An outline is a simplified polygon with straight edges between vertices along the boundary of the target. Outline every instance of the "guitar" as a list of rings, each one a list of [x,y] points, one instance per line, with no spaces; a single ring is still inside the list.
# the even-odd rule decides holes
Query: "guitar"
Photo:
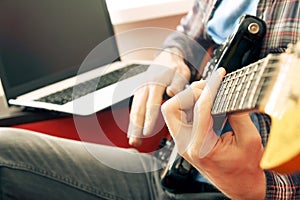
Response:
[[[270,54],[266,57],[254,63],[226,75],[223,80],[216,96],[211,113],[214,115],[220,115],[247,110],[250,111],[268,114],[271,118],[272,124],[269,138],[261,163],[261,167],[265,169],[274,169],[279,172],[284,173],[288,172],[299,171],[300,167],[299,159],[300,155],[300,88],[300,41],[297,44],[289,46],[286,53],[278,54]],[[291,159],[295,162],[286,165]]]
[[[248,110],[249,111],[264,113],[271,117],[272,125],[270,131],[269,139],[260,165],[264,169],[274,169],[281,173],[296,171],[300,169],[300,163],[296,161],[287,166],[286,163],[295,158],[299,161],[300,153],[300,88],[300,41],[298,43],[289,47],[285,53],[277,54],[270,54],[266,57],[254,63],[230,73],[224,77],[214,101],[213,107],[211,112],[213,116],[226,114]],[[191,166],[183,164],[187,166],[186,170]]]
[[[244,15],[240,19],[238,26],[222,45],[214,51],[213,58],[208,63],[202,75],[202,79],[209,77],[212,71],[219,67],[224,67],[228,73],[234,71],[240,67],[247,65],[257,60],[259,55],[262,40],[263,40],[266,30],[266,25],[263,21],[256,17],[248,15]],[[206,190],[202,188],[203,183],[199,189],[197,182],[194,181],[194,177],[197,172],[192,166],[179,155],[174,147],[174,142],[170,139],[165,139],[161,146],[163,150],[159,152],[157,157],[161,160],[165,167],[161,174],[161,182],[164,187],[173,193],[196,192]],[[214,129],[222,130],[221,129],[226,116],[226,111],[224,115],[214,115]],[[224,91],[228,92],[224,87]],[[215,191],[213,187],[211,191]],[[221,105],[221,99],[219,99]]]
[[[252,98],[241,104],[249,104],[244,108],[253,109],[265,113],[271,116],[272,124],[269,137],[261,163],[262,168],[276,171],[282,173],[289,173],[297,171],[300,171],[300,91],[299,87],[300,83],[300,76],[299,72],[300,60],[300,41],[294,45],[290,45],[286,53],[279,55],[270,55],[263,61],[261,70],[256,72],[254,77],[257,79],[253,85],[254,89],[249,90],[247,93]],[[253,94],[255,88],[258,91]]]

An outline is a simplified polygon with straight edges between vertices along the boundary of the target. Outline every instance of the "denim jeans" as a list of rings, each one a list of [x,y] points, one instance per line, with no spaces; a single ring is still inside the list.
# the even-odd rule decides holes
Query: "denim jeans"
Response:
[[[106,199],[115,200],[119,199],[130,200],[139,199],[143,200],[150,199],[211,199],[225,199],[222,194],[199,193],[191,194],[173,194],[166,191],[161,187],[159,179],[159,170],[149,170],[156,168],[158,161],[149,154],[138,153],[129,149],[125,149],[59,138],[29,131],[19,129],[7,128],[1,128],[0,131],[0,194],[1,199],[28,199],[32,200],[36,199],[41,200],[49,199],[53,200],[58,199],[62,200],[73,199]],[[137,169],[136,172],[128,170],[129,169]]]

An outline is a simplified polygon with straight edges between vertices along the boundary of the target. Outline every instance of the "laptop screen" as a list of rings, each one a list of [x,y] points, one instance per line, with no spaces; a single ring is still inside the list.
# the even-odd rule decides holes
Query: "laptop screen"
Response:
[[[0,71],[1,79],[7,99],[13,98],[19,95],[72,76],[76,75],[83,61],[89,53],[99,44],[113,35],[113,30],[105,2],[105,0],[6,0],[0,1]],[[101,57],[101,61],[86,67],[86,70],[92,69],[111,62],[113,58],[119,58],[115,39],[109,39],[110,44]]]

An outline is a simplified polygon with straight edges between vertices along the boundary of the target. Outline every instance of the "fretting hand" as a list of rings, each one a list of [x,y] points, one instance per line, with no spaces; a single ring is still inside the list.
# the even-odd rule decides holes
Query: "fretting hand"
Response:
[[[258,166],[263,152],[263,147],[261,143],[261,138],[258,131],[252,122],[249,113],[242,113],[229,115],[228,119],[233,131],[225,133],[219,137],[213,130],[213,122],[211,112],[213,101],[225,72],[224,68],[219,68],[207,82],[203,81],[194,82],[189,88],[178,94],[163,104],[162,109],[165,120],[178,149],[178,152],[217,187],[232,199],[239,199],[241,196],[244,199],[264,199],[266,189],[265,176],[263,170]]]

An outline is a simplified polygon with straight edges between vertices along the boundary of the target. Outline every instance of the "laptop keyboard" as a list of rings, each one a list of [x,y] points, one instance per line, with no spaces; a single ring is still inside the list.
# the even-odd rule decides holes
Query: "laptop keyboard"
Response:
[[[110,85],[122,80],[126,79],[135,75],[143,72],[147,70],[149,65],[133,64],[131,64],[126,67],[116,70],[107,74],[103,75],[100,76],[79,84],[62,90],[36,100],[35,101],[45,102],[55,104],[62,105],[71,101],[75,99],[79,98],[95,91]]]

